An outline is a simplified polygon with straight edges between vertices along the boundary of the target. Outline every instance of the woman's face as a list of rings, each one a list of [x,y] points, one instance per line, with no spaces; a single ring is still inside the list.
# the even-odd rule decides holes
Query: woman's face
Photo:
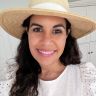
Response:
[[[66,31],[66,23],[64,19],[64,18],[48,16],[41,16],[36,15],[32,16],[32,17],[30,21],[30,25],[29,27],[28,34],[29,48],[32,55],[37,61],[41,66],[56,64],[59,62],[60,62],[59,59],[62,54],[64,50],[65,45],[67,36]]]

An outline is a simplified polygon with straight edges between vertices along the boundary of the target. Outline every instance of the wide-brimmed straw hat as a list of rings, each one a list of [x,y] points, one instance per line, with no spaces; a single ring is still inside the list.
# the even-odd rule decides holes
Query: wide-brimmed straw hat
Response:
[[[56,16],[65,18],[70,22],[72,26],[71,25],[72,30],[72,34],[75,38],[79,38],[95,30],[96,28],[96,22],[94,22],[91,20],[85,17],[84,17],[77,15],[74,14],[68,11],[69,9],[68,1],[66,0],[30,0],[30,7],[26,8],[12,9],[7,10],[3,11],[0,15],[1,15],[0,19],[1,25],[5,30],[7,32],[13,36],[20,39],[22,34],[23,33],[25,29],[22,26],[23,21],[29,16],[33,14],[36,15],[41,15]]]

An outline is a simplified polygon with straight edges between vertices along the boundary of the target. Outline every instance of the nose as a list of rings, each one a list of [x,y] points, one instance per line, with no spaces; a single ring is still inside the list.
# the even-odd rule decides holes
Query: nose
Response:
[[[47,45],[45,46],[50,45],[52,44],[52,38],[51,34],[47,33],[44,33],[42,36],[42,41],[41,41],[43,46]]]

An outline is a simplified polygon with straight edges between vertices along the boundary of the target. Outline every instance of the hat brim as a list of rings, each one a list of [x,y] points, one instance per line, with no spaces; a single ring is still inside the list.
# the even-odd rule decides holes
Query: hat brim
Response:
[[[29,16],[33,14],[37,15],[41,15],[54,16],[62,17],[68,19],[68,20],[71,24],[72,28],[71,26],[72,30],[72,34],[75,38],[79,38],[86,35],[87,34],[95,30],[96,28],[96,22],[91,21],[93,20],[88,19],[88,18],[73,14],[69,12],[51,11],[46,9],[45,10],[39,9],[34,9],[26,8],[24,9],[15,9],[3,11],[0,18],[1,25],[4,29],[7,32],[11,35],[19,39],[21,38],[21,36],[25,29],[22,26],[23,21]]]

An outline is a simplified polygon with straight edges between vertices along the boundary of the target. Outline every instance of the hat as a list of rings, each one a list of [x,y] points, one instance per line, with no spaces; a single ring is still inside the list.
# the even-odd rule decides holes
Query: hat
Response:
[[[1,15],[0,16],[0,26],[1,24]],[[0,14],[1,14],[1,10],[0,9]]]
[[[79,38],[95,30],[96,28],[96,22],[94,22],[86,17],[83,17],[72,13],[68,11],[69,9],[68,0],[30,0],[29,7],[27,8],[11,9],[3,11],[0,15],[1,15],[0,19],[1,25],[5,30],[7,32],[11,35],[15,37],[20,39],[22,34],[23,33],[25,29],[22,26],[23,21],[29,16],[33,14],[35,15],[56,16],[66,18],[71,24],[72,32],[72,36],[76,37],[74,38]]]

